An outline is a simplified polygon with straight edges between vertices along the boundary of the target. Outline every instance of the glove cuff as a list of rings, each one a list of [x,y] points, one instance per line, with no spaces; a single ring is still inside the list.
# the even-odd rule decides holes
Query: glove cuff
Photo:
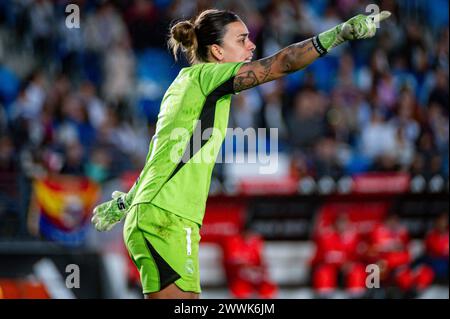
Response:
[[[330,50],[346,41],[342,35],[342,31],[345,24],[346,23],[341,23],[335,27],[321,33],[317,35],[317,43],[321,45],[321,49],[325,50],[327,54]]]
[[[321,57],[327,54],[327,51],[320,42],[319,37],[320,36],[314,36],[312,39],[312,43],[314,47],[319,54],[320,58]]]

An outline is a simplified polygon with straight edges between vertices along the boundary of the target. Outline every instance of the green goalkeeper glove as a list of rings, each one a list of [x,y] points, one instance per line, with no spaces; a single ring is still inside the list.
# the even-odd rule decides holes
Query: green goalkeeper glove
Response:
[[[329,30],[326,31],[313,38],[313,44],[321,56],[326,54],[333,48],[349,40],[354,40],[370,38],[375,35],[378,23],[388,18],[392,14],[388,11],[383,11],[377,14],[367,15],[359,14]]]
[[[121,221],[126,215],[129,208],[131,204],[129,199],[127,198],[127,194],[119,191],[114,191],[112,194],[112,200],[106,202],[99,205],[94,208],[93,212],[93,216],[91,220],[95,228],[99,231],[108,231],[115,225]]]

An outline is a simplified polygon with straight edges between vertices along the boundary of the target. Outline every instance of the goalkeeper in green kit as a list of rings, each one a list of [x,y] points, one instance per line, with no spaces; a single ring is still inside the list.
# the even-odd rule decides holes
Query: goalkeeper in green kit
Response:
[[[92,222],[97,230],[106,231],[125,218],[123,237],[129,254],[139,271],[145,298],[198,298],[201,291],[200,284],[198,254],[200,237],[199,230],[203,219],[214,162],[222,144],[227,126],[231,99],[231,95],[279,78],[306,67],[344,41],[370,38],[375,35],[378,23],[391,15],[387,10],[375,15],[358,15],[343,23],[310,39],[291,45],[268,57],[252,62],[255,46],[250,39],[247,27],[237,15],[230,11],[206,10],[191,20],[180,21],[171,28],[169,43],[175,58],[180,48],[192,65],[182,69],[165,94],[161,104],[155,134],[151,141],[145,165],[137,181],[128,193],[114,192],[112,200],[95,207]],[[196,136],[202,136],[202,141],[195,141]]]

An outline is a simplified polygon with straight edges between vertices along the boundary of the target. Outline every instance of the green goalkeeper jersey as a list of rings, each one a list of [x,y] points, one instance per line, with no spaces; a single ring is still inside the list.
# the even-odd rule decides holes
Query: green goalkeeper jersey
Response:
[[[243,62],[238,63],[207,63],[195,65],[182,69],[165,94],[162,101],[155,132],[150,144],[146,162],[137,183],[132,205],[143,203],[151,203],[175,214],[201,224],[204,216],[206,202],[209,191],[212,171],[227,130],[231,98],[231,94],[235,93],[233,89],[233,79]]]

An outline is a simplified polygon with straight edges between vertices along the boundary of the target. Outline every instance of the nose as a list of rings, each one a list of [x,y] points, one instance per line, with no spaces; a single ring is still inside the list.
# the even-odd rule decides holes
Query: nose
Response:
[[[256,48],[256,46],[251,40],[247,41],[249,42],[249,50],[253,52]]]

